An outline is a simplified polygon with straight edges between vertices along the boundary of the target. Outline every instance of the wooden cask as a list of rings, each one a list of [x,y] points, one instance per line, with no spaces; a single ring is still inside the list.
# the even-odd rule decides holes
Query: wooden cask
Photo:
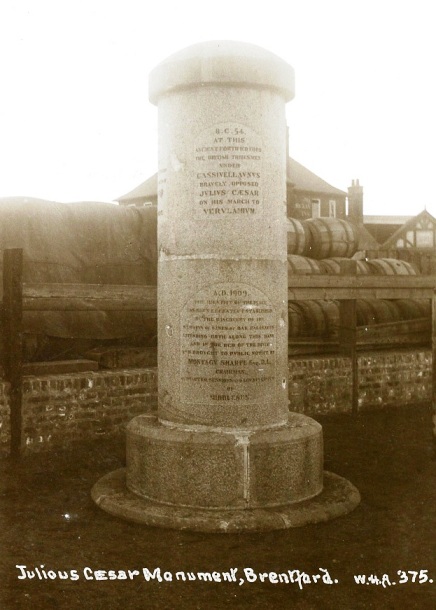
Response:
[[[330,274],[335,275],[341,274],[341,261],[348,261],[349,259],[342,257],[331,257],[333,258],[320,259],[319,264],[322,273]],[[362,260],[356,260],[356,271],[357,275],[367,275],[371,273],[366,262]]]
[[[288,255],[287,259],[288,261],[288,276],[295,275],[303,275],[320,274],[321,272],[320,266],[318,261],[305,257],[297,255]]]
[[[429,299],[425,300],[411,299],[398,299],[394,301],[401,315],[401,319],[406,320],[421,318],[429,318],[431,315],[431,304]]]
[[[389,322],[399,321],[401,318],[399,310],[394,303],[394,301],[383,299],[358,299],[356,302],[357,324],[359,326],[363,326]]]
[[[326,336],[331,336],[336,333],[339,325],[339,305],[337,301],[311,300],[299,301],[295,302],[296,307],[302,312],[304,323],[304,335],[313,337]]]
[[[354,226],[348,222],[344,220],[336,218],[316,218],[303,221],[303,225],[307,228],[310,236],[310,241],[308,254],[311,258],[320,259],[335,257],[340,257],[351,258],[357,250],[358,240],[358,233]]]
[[[417,275],[417,270],[410,262],[392,258],[378,258],[376,259],[369,259],[367,262],[371,274],[378,275]]]
[[[303,335],[305,326],[304,321],[303,313],[300,308],[298,308],[295,302],[290,301],[288,304],[288,335],[290,338],[295,337],[299,337]]]
[[[307,229],[300,220],[291,218],[286,218],[287,234],[287,244],[288,254],[303,255],[307,254],[309,243],[309,234]]]

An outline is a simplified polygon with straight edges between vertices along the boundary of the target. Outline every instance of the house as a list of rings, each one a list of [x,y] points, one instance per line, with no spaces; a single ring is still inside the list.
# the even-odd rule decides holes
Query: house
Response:
[[[363,223],[368,232],[372,235],[379,245],[384,247],[384,244],[388,242],[394,233],[401,229],[405,224],[415,217],[409,216],[397,216],[375,215],[364,215]]]
[[[288,216],[302,220],[313,217],[325,216],[336,217],[346,219],[346,201],[347,193],[329,184],[289,156],[287,163],[287,210]],[[134,189],[116,199],[120,205],[129,206],[157,205],[158,191],[158,178],[155,174]]]
[[[381,257],[397,258],[409,261],[423,274],[436,274],[436,220],[426,209],[415,216],[363,215],[363,190],[358,180],[354,181],[348,189],[348,219],[355,225],[359,227],[360,240],[359,249],[366,258]]]
[[[157,186],[158,182],[157,173],[156,173],[131,191],[115,200],[121,205],[126,206],[132,206],[141,207],[145,205],[153,205],[157,206],[158,190]]]
[[[287,165],[287,216],[301,220],[319,217],[334,217],[346,219],[346,203],[347,193],[331,185],[292,158],[288,156]]]
[[[436,219],[425,210],[416,216],[404,216],[364,215],[363,189],[358,180],[354,180],[346,192],[334,187],[292,158],[288,156],[286,188],[287,196],[287,217],[302,220],[319,217],[334,217],[350,221],[359,229],[359,242],[358,249],[365,257],[367,252],[374,256],[390,256],[412,260],[426,273],[430,267],[436,269]],[[121,206],[157,206],[158,194],[158,175],[154,174],[134,189],[116,200]]]
[[[434,252],[436,248],[436,219],[426,210],[424,210],[416,216],[406,218],[402,225],[396,228],[394,232],[381,244],[385,248],[408,249],[419,250],[423,251]]]

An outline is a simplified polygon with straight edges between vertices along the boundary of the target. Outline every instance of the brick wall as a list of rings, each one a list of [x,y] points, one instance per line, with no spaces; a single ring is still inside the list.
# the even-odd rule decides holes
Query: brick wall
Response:
[[[430,350],[415,351],[409,350],[369,352],[358,356],[359,379],[358,388],[358,409],[362,410],[384,406],[414,404],[431,400],[432,384],[432,359]],[[311,358],[292,358],[289,363],[289,388],[290,410],[312,415],[334,412],[338,413],[351,411],[351,365],[349,359],[341,357],[315,357]]]
[[[432,360],[431,351],[414,352],[409,350],[400,352],[377,352],[365,354],[359,358],[359,409],[402,404],[413,404],[431,400],[432,388]]]
[[[131,369],[114,371],[79,373],[37,377],[29,376],[24,378],[22,410],[23,416],[23,446],[28,452],[53,447],[65,446],[77,440],[97,438],[118,433],[130,419],[139,414],[153,410],[157,404],[157,386],[156,371],[152,369]],[[5,456],[9,451],[9,423],[9,405],[7,401],[7,388],[3,382],[0,386],[0,415],[5,423],[0,429],[0,450]]]
[[[289,362],[289,390],[290,410],[310,415],[321,414],[331,412],[342,412],[349,411],[351,407],[351,367],[349,359],[338,357],[307,357],[303,358],[292,358]]]
[[[0,455],[6,455],[9,451],[10,427],[10,415],[9,392],[9,383],[0,380]]]
[[[82,439],[90,439],[120,433],[128,421],[136,415],[157,409],[157,373],[155,368],[67,374],[38,377],[28,376],[23,379],[23,443],[26,451],[34,451],[67,445]],[[359,356],[359,410],[390,405],[414,404],[431,400],[431,350],[413,351],[368,352]],[[319,414],[347,412],[351,410],[351,370],[350,361],[343,357],[291,358],[289,365],[289,394],[291,410],[315,416]],[[0,380],[0,454],[4,456],[9,452],[9,385]]]

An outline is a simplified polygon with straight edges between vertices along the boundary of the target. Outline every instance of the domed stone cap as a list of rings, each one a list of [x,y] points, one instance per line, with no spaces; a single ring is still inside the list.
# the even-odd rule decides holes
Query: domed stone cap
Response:
[[[193,45],[169,57],[152,70],[149,79],[149,100],[156,105],[161,95],[181,89],[187,89],[207,85],[247,86],[277,90],[284,96],[286,102],[294,97],[294,69],[278,56],[256,45],[246,43],[230,41],[212,41]]]

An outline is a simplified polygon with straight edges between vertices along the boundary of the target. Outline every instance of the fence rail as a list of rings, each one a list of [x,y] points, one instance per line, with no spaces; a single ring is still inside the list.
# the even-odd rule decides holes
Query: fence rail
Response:
[[[116,311],[133,311],[150,312],[150,317],[155,317],[157,309],[157,286],[117,285],[83,284],[32,284],[24,283],[22,293],[23,311],[86,311],[93,310]]]
[[[3,365],[5,379],[10,383],[11,457],[20,457],[22,444],[22,392],[23,358],[22,342],[23,328],[23,312],[72,311],[134,311],[149,312],[150,318],[155,318],[157,311],[157,286],[74,284],[31,284],[22,282],[23,254],[22,249],[10,249],[3,252],[3,294],[2,311]],[[352,373],[352,410],[357,411],[358,383],[357,350],[360,345],[369,345],[376,340],[378,344],[390,345],[401,333],[401,323],[397,322],[378,325],[378,328],[357,326],[356,299],[404,299],[432,299],[432,320],[406,321],[412,333],[431,338],[433,361],[433,406],[436,405],[436,318],[436,276],[374,276],[356,275],[356,262],[348,259],[341,267],[341,275],[289,276],[288,300],[340,300],[340,307],[338,344],[341,352],[350,358]],[[312,340],[296,339],[295,345],[314,345]],[[328,341],[322,343],[326,346],[335,343]]]

